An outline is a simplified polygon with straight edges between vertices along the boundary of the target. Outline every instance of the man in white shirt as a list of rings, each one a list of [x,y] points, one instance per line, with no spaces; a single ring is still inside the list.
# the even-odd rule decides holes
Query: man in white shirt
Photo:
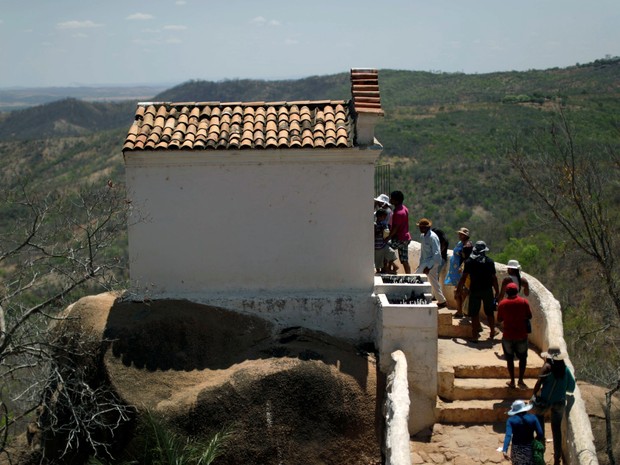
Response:
[[[439,272],[442,261],[440,243],[438,236],[431,230],[432,222],[428,219],[422,217],[417,224],[421,234],[421,248],[420,263],[415,273],[423,273],[427,275],[432,288],[433,297],[437,300],[437,308],[445,308],[447,305],[439,280]]]

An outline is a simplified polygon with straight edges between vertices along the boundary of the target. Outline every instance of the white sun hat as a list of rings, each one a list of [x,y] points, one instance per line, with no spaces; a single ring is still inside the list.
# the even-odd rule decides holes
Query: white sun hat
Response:
[[[509,412],[508,410],[508,415],[514,415],[531,410],[533,406],[532,404],[527,404],[522,400],[517,400],[513,402],[513,403]]]

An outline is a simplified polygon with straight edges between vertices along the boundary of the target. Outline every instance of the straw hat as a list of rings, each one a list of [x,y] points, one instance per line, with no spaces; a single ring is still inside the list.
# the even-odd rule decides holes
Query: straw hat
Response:
[[[550,346],[546,352],[541,353],[541,357],[545,359],[558,360],[564,360],[566,355],[562,353],[560,348],[557,346]]]

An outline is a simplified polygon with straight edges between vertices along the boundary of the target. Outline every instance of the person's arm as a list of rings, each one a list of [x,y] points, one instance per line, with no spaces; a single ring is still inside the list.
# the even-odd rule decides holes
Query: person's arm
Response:
[[[504,319],[504,304],[503,306],[501,302],[498,306],[498,308],[497,321],[501,323]]]
[[[460,294],[461,294],[465,283],[467,278],[469,275],[470,274],[466,271],[465,270],[462,274],[460,279],[458,283],[455,291]]]
[[[497,298],[499,294],[499,286],[497,278],[497,275],[493,275],[492,281],[494,292],[495,290],[495,297],[497,300]],[[498,300],[499,302],[499,299]]]
[[[532,415],[534,424],[534,428],[536,433],[536,439],[541,440],[545,439],[544,438],[544,431],[538,419],[535,415]]]
[[[533,395],[534,397],[538,393],[541,388],[544,378],[547,376],[551,369],[551,366],[546,362],[545,362],[539,374],[538,380],[536,382],[533,391]]]
[[[524,296],[529,296],[529,284],[526,278],[521,278],[521,285],[523,292]]]
[[[505,289],[509,281],[511,281],[512,280],[508,277],[507,277],[502,281],[501,288],[499,294],[499,295],[497,298],[498,302],[500,302],[504,297],[505,293]]]
[[[509,459],[508,450],[508,448],[512,438],[512,425],[511,418],[509,418],[506,423],[506,430],[504,442],[502,450],[503,454],[505,458]]]

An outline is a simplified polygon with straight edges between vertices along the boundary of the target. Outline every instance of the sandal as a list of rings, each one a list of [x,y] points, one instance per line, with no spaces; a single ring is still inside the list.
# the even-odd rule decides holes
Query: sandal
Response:
[[[507,381],[509,382],[506,382],[507,387],[511,389],[515,389],[515,385],[514,382],[513,382]]]

